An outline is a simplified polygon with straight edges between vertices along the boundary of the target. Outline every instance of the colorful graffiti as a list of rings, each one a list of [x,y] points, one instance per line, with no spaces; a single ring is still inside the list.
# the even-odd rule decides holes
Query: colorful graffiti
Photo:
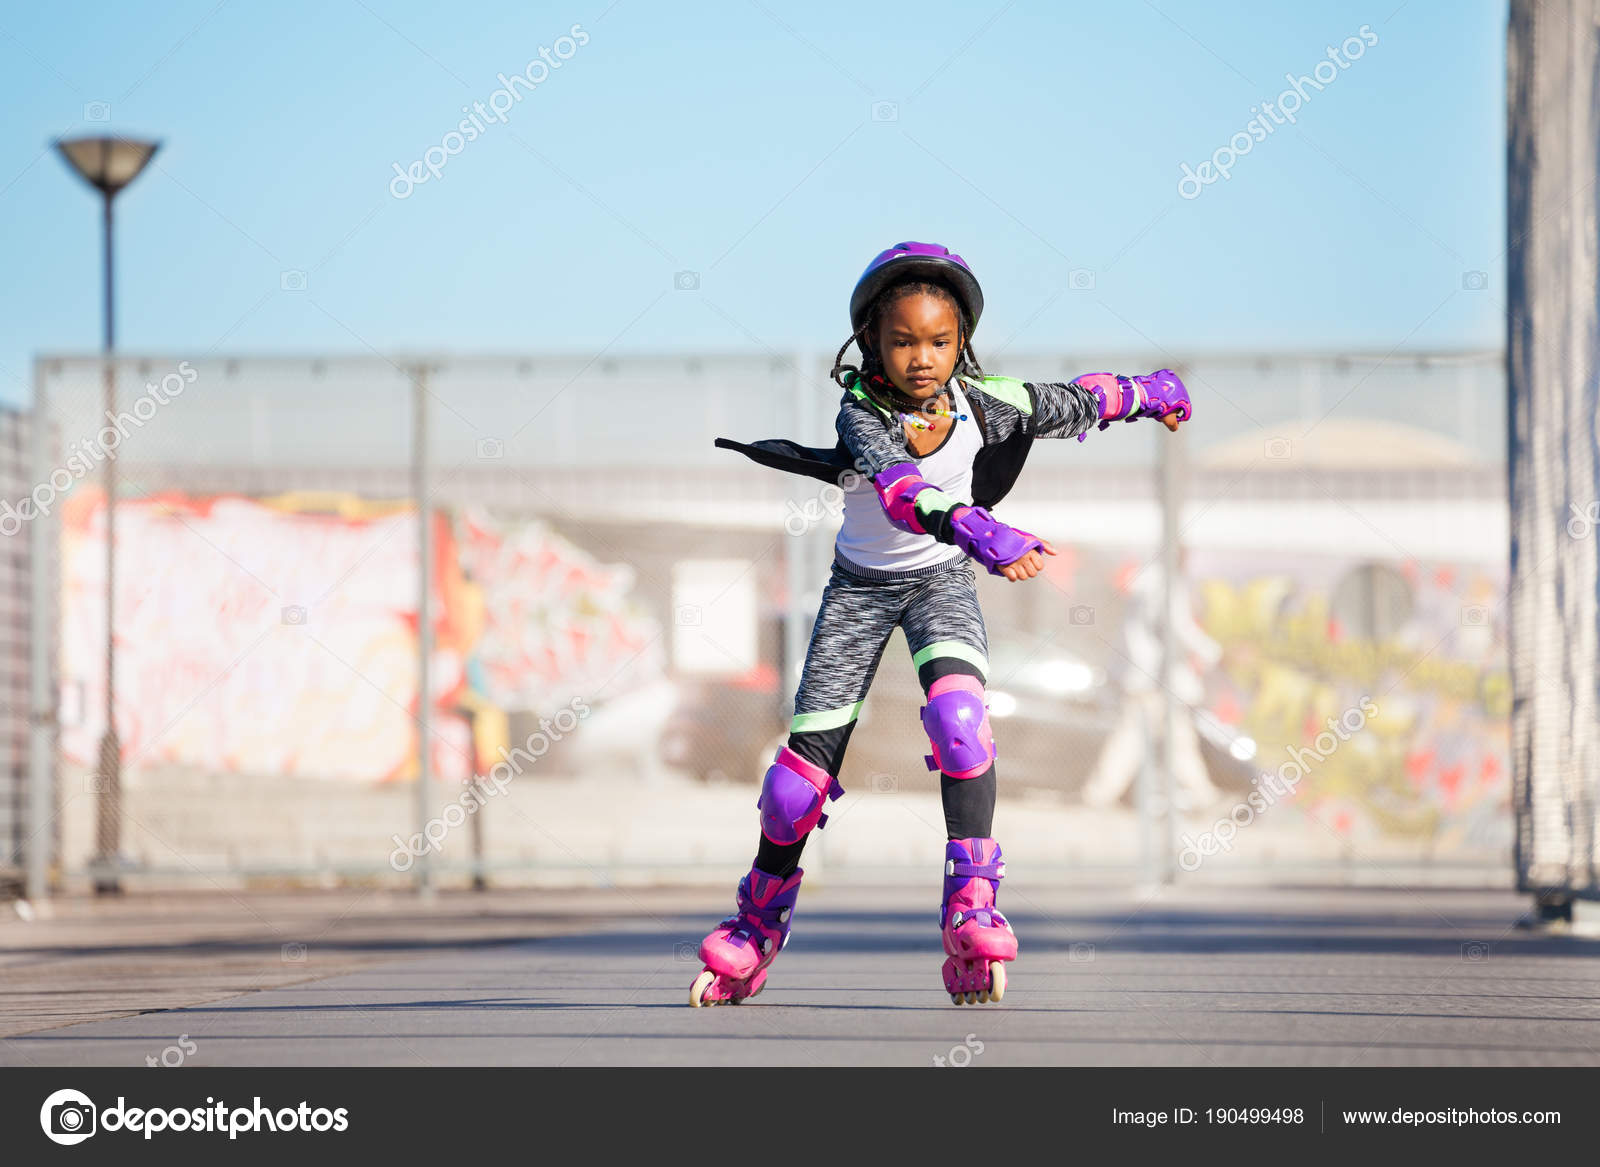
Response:
[[[1405,842],[1433,854],[1493,851],[1509,844],[1509,679],[1504,656],[1504,572],[1479,566],[1416,563],[1358,564],[1335,558],[1254,564],[1244,557],[1196,554],[1193,575],[1202,581],[1200,623],[1225,649],[1221,667],[1212,680],[1215,714],[1256,740],[1258,768],[1269,770],[1315,742],[1337,720],[1369,698],[1376,710],[1361,729],[1313,764],[1293,803],[1301,812],[1348,842],[1378,838]]]
[[[505,709],[535,709],[565,704],[577,693],[603,698],[627,691],[662,674],[666,652],[659,626],[631,597],[635,572],[626,564],[601,564],[539,520],[501,521],[479,511],[465,511],[456,518],[460,597],[451,609],[465,613],[459,640],[472,645],[464,664],[464,683],[478,698]]]
[[[167,495],[120,501],[117,510],[117,727],[126,766],[159,761],[220,771],[353,780],[403,779],[415,774],[418,615],[416,515],[404,504],[367,503],[346,495],[268,499]],[[629,573],[599,564],[579,547],[532,523],[502,532],[482,517],[463,521],[463,541],[443,514],[434,516],[431,766],[439,777],[461,780],[483,771],[487,753],[503,734],[507,714],[583,694],[597,700],[661,666],[658,627],[628,601]],[[84,487],[69,500],[62,522],[62,749],[68,760],[91,765],[103,730],[105,667],[105,511],[103,494]]]

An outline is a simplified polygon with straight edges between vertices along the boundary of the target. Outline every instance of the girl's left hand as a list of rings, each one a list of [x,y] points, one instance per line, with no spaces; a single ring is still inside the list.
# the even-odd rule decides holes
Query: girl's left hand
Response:
[[[1028,553],[1012,563],[1002,567],[999,572],[1010,581],[1017,582],[1034,577],[1043,571],[1044,563],[1037,550]],[[1047,541],[1041,540],[1043,551],[1050,555],[1056,555],[1058,551]]]
[[[1174,412],[1162,416],[1160,420],[1171,432],[1177,432],[1180,422],[1178,414]]]

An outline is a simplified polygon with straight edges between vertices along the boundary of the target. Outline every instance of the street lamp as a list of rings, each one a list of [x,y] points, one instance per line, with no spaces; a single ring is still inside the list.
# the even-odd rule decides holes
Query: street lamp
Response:
[[[56,140],[53,145],[75,172],[102,195],[104,231],[104,406],[113,419],[116,415],[116,377],[112,356],[115,340],[113,286],[113,203],[115,196],[139,175],[161,144],[123,137],[84,137]],[[103,784],[98,792],[94,887],[96,894],[113,894],[121,892],[115,865],[120,847],[120,747],[114,721],[115,506],[117,489],[114,458],[105,461],[106,515],[106,724],[99,751],[99,773]]]

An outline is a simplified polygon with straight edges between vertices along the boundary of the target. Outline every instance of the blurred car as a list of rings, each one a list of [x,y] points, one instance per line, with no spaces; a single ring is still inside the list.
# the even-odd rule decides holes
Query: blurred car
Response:
[[[1109,689],[1104,671],[1070,654],[1014,642],[990,643],[987,695],[1002,790],[1035,789],[1071,793],[1085,782],[1115,719],[1114,693]],[[909,668],[880,670],[850,745],[841,780],[848,790],[852,775],[871,781],[874,789],[939,790],[939,774],[926,768],[925,758],[931,751],[919,717],[925,696]]]
[[[786,736],[786,723],[781,711],[777,669],[764,661],[748,672],[730,677],[677,679],[678,697],[660,733],[659,745],[662,762],[705,782],[737,781],[759,783],[777,746]]]
[[[1037,789],[1073,796],[1085,785],[1118,718],[1120,694],[1107,680],[1105,671],[1069,654],[1013,642],[990,645],[987,693],[1003,790]],[[679,681],[679,698],[660,735],[662,761],[703,781],[759,783],[778,746],[788,738],[776,668],[766,663],[736,677]],[[939,790],[938,773],[925,768],[930,746],[921,726],[922,691],[909,667],[892,668],[892,645],[876,676],[847,751],[841,781],[847,790],[868,784],[873,790]],[[1203,710],[1196,715],[1203,756],[1214,783],[1226,790],[1248,790],[1256,744]]]

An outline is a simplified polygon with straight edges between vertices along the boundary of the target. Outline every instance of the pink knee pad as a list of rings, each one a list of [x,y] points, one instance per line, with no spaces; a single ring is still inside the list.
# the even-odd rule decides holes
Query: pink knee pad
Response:
[[[934,680],[928,689],[929,703],[922,708],[921,719],[935,752],[925,758],[929,769],[938,769],[954,778],[963,779],[978,777],[988,770],[996,754],[982,682],[970,675],[945,675]]]

